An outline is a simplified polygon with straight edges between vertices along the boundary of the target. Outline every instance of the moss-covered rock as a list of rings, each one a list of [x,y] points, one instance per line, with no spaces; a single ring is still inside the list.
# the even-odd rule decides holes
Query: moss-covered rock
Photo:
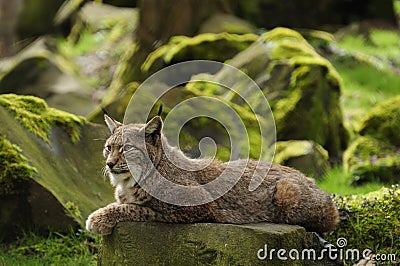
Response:
[[[370,136],[361,136],[356,138],[345,152],[343,157],[345,170],[351,172],[353,177],[353,181],[359,183],[369,181],[377,181],[389,183],[389,184],[398,183],[400,179],[400,155],[399,150],[388,142],[376,139]]]
[[[42,100],[32,97],[9,95],[2,95],[1,99],[10,101],[6,107],[0,106],[0,121],[2,125],[0,129],[1,141],[0,150],[2,165],[6,168],[1,173],[2,192],[0,203],[0,229],[3,233],[0,238],[6,238],[13,234],[32,227],[42,231],[51,228],[61,231],[68,231],[70,225],[82,224],[87,216],[94,210],[109,203],[113,200],[113,194],[111,186],[101,176],[101,169],[103,165],[102,149],[109,132],[105,126],[90,124],[75,116],[46,107]],[[35,124],[34,131],[25,125]],[[17,115],[24,116],[26,121],[19,122],[22,118]],[[11,223],[13,230],[8,230]],[[37,135],[38,131],[44,133]]]
[[[84,122],[84,118],[67,113],[53,108],[49,108],[44,100],[33,96],[20,96],[13,94],[2,94],[0,97],[0,106],[2,106],[12,113],[18,121],[30,131],[48,143],[49,143],[49,137],[51,126],[57,125],[63,128],[69,135],[73,142],[78,142],[80,135],[80,127]]]
[[[392,98],[373,107],[364,118],[361,123],[359,131],[360,135],[366,135],[371,136],[377,139],[385,141],[397,147],[400,147],[400,96]]]
[[[257,35],[251,33],[245,34],[233,34],[224,32],[222,33],[204,33],[193,37],[181,36],[173,36],[168,43],[151,53],[143,64],[142,70],[153,72],[162,65],[190,60],[213,60],[222,62],[233,57],[236,54],[246,48],[257,39]]]
[[[103,238],[102,247],[99,254],[99,265],[267,265],[342,265],[336,261],[330,261],[327,257],[320,260],[304,259],[289,259],[290,250],[297,249],[301,258],[303,249],[314,249],[318,255],[322,248],[317,238],[311,233],[307,233],[302,227],[296,226],[264,223],[243,225],[201,223],[197,224],[136,223],[130,222],[117,224],[112,234]],[[278,249],[285,249],[286,253],[280,255],[287,257],[286,261],[278,258],[275,254]],[[270,253],[273,248],[275,251],[270,258]],[[296,253],[292,252],[292,258],[296,258]]]
[[[358,132],[361,136],[355,138],[344,154],[344,165],[346,170],[352,173],[355,182],[378,181],[385,182],[391,184],[400,182],[400,140],[399,136],[400,128],[400,122],[398,118],[400,117],[400,97],[398,96],[381,103],[373,107],[362,120]]]
[[[346,238],[347,242],[345,249],[357,249],[361,252],[365,249],[369,249],[375,254],[397,254],[397,261],[390,265],[399,264],[400,250],[400,189],[398,185],[388,188],[383,188],[377,191],[364,195],[337,196],[334,198],[339,208],[341,216],[341,223],[329,235],[328,239],[334,244],[338,238],[342,237]]]
[[[297,141],[294,140],[290,141],[278,141],[276,144],[276,149],[274,158],[274,162],[280,164],[292,167],[302,172],[307,175],[315,177],[322,177],[327,169],[329,169],[329,158],[328,153],[323,147],[316,143],[312,141]]]
[[[21,149],[17,146],[9,142],[4,136],[0,135],[0,197],[6,195],[20,194],[25,192],[22,186],[26,181],[30,179],[37,170],[29,165],[26,158],[21,154]]]
[[[262,34],[256,42],[226,62],[241,70],[256,82],[268,100],[275,118],[278,140],[311,140],[319,144],[329,152],[330,160],[335,161],[341,159],[342,151],[347,147],[348,135],[344,127],[341,108],[339,103],[341,82],[339,75],[330,63],[316,52],[298,32],[284,28],[277,28]],[[236,104],[247,108],[245,103],[241,97],[223,87],[220,87],[214,83],[201,83],[193,85],[187,84],[206,94],[217,96]],[[230,69],[223,69],[215,74],[212,80],[217,83],[223,81],[232,80]],[[247,87],[240,83],[232,84],[232,89],[239,92],[246,93]],[[246,100],[253,102],[256,106],[264,104],[260,99],[256,99],[250,94]]]

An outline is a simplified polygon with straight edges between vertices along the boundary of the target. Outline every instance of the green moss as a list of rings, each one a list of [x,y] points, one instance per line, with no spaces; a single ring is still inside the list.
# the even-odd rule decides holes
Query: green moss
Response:
[[[383,188],[377,191],[364,195],[336,196],[334,199],[341,213],[342,220],[338,227],[329,234],[328,240],[334,244],[339,237],[345,237],[347,241],[346,249],[357,249],[361,251],[365,249],[371,249],[375,254],[380,253],[397,253],[398,257],[400,253],[400,187],[398,185],[388,188]]]
[[[373,107],[369,113],[365,117],[362,121],[359,131],[360,135],[369,135],[381,140],[387,141],[396,146],[400,146],[400,105],[400,96],[398,96],[390,99]]]
[[[370,136],[362,136],[355,139],[345,152],[343,157],[345,170],[353,174],[353,182],[377,181],[391,183],[396,183],[399,181],[400,171],[400,158],[396,148],[394,146],[387,142],[376,139]]]
[[[243,50],[246,48],[258,38],[256,34],[245,34],[241,35],[235,34],[230,34],[225,32],[223,33],[204,33],[193,37],[181,36],[175,36],[170,39],[169,43],[159,48],[155,51],[151,53],[143,64],[142,69],[147,72],[157,60],[161,59],[167,64],[174,60],[184,59],[188,54],[190,59],[205,59],[223,61],[227,60],[238,52]]]
[[[75,218],[83,219],[83,218],[78,206],[74,203],[70,201],[68,201],[65,203],[65,207],[67,212],[71,217],[77,219]]]
[[[17,146],[9,142],[4,136],[0,135],[0,196],[16,194],[24,192],[22,185],[23,186],[24,181],[28,180],[33,174],[37,172],[35,168],[28,165],[28,161],[25,157],[21,155],[21,149]]]
[[[0,105],[4,107],[13,114],[18,121],[31,132],[48,143],[50,143],[49,136],[51,127],[55,125],[61,126],[68,134],[73,142],[79,141],[80,131],[80,127],[84,122],[84,118],[77,116],[55,109],[48,107],[44,100],[33,96],[21,96],[13,94],[4,94],[0,96]]]
[[[326,69],[329,82],[333,82],[340,85],[341,79],[335,68],[331,65],[329,61],[319,55],[311,45],[305,40],[301,34],[293,30],[285,28],[275,28],[275,29],[267,32],[259,38],[265,42],[271,42],[274,47],[271,52],[271,55],[274,60],[288,60],[290,64],[295,66],[308,65],[318,65]]]
[[[300,42],[306,42],[302,35],[298,32],[290,29],[288,28],[278,27],[265,33],[260,37],[265,41],[275,41],[290,40],[294,40]]]
[[[278,163],[278,164],[282,163],[291,158],[301,156],[306,154],[310,151],[314,149],[316,149],[322,156],[327,162],[329,157],[327,151],[323,149],[320,145],[313,143],[309,141],[285,141],[283,142],[277,142],[276,145],[276,149],[275,153],[274,162]]]

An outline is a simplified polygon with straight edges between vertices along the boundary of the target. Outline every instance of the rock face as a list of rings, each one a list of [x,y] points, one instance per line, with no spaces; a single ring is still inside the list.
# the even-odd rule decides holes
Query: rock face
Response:
[[[0,240],[6,240],[29,228],[34,228],[40,231],[45,231],[51,228],[58,231],[68,231],[71,225],[83,224],[86,218],[92,211],[113,201],[113,192],[111,186],[102,177],[101,169],[103,165],[102,151],[104,140],[108,134],[108,129],[104,126],[86,123],[83,119],[61,111],[47,107],[43,100],[30,96],[0,95],[0,160],[2,165],[7,170],[0,173],[0,183],[2,187],[0,191]]]
[[[340,94],[340,79],[336,71],[330,63],[316,52],[298,32],[284,28],[278,28],[265,33],[256,41],[246,49],[239,53],[229,60],[229,64],[241,70],[256,82],[269,102],[275,119],[277,135],[277,140],[281,141],[292,140],[311,140],[320,145],[329,152],[330,160],[335,161],[340,160],[342,152],[347,146],[347,132],[344,127],[342,113],[339,102]],[[246,108],[244,101],[237,95],[225,89],[209,83],[193,86],[189,83],[186,87],[192,91],[196,89],[205,95],[209,94]],[[230,79],[231,72],[223,69],[215,74],[212,80],[217,83]],[[247,88],[239,84],[232,84],[233,90],[245,93]],[[258,99],[250,99],[255,103]]]
[[[242,70],[255,80],[263,91],[271,106],[276,122],[278,140],[311,140],[319,144],[327,150],[332,160],[338,160],[341,156],[341,151],[347,146],[347,133],[343,126],[341,109],[339,104],[340,90],[340,79],[336,71],[327,60],[318,55],[315,51],[299,33],[285,28],[277,28],[262,35],[259,40],[247,49],[231,59],[230,64]]]
[[[307,259],[305,254],[305,260],[292,260],[289,256],[289,251],[297,248],[301,259],[303,249],[314,249],[318,255],[322,248],[316,236],[311,233],[306,233],[303,227],[296,226],[264,223],[260,224],[239,225],[223,224],[211,224],[207,223],[197,224],[136,223],[131,222],[125,222],[117,225],[112,234],[103,238],[103,245],[99,254],[99,265],[267,265],[340,265],[339,263],[328,259],[318,260]],[[287,260],[279,260],[276,251],[285,248]],[[272,249],[276,249],[273,253],[270,261],[270,253]]]
[[[73,63],[66,60],[51,48],[51,41],[45,38],[40,38],[34,42],[15,56],[0,61],[0,93],[14,93],[22,95],[32,95],[46,99],[52,107],[80,115],[85,115],[94,109],[96,105],[93,101],[92,96],[92,89],[75,75],[78,71],[77,66]]]
[[[370,111],[362,121],[358,133],[360,134],[351,144],[344,154],[345,169],[352,173],[356,182],[374,181],[378,181],[390,183],[398,183],[400,174],[400,139],[399,135],[400,129],[400,97],[395,97],[387,101],[377,105]]]
[[[315,177],[322,177],[325,172],[329,167],[329,159],[328,152],[324,149],[318,144],[312,141],[296,141],[281,141],[276,143],[276,150],[274,160],[274,162],[280,164],[292,167],[302,172],[307,175]]]

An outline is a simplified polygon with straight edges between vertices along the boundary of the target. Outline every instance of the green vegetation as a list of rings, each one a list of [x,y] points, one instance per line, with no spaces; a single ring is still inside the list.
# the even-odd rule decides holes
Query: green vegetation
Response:
[[[0,106],[2,106],[12,113],[19,122],[30,131],[43,140],[48,143],[50,143],[49,138],[51,127],[57,125],[62,127],[69,135],[72,141],[72,142],[78,142],[80,134],[80,127],[84,122],[84,118],[77,116],[55,109],[48,107],[45,101],[39,98],[31,96],[20,96],[13,94],[4,94],[0,96]]]
[[[347,35],[339,41],[339,46],[345,50],[350,53],[354,53],[359,56],[367,55],[376,57],[375,59],[371,58],[373,60],[379,60],[375,62],[377,62],[381,59],[383,64],[387,60],[399,63],[400,51],[398,48],[400,41],[400,34],[396,31],[392,30],[372,29],[368,33],[356,35]]]
[[[343,50],[341,56],[334,56],[330,60],[333,65],[337,70],[342,79],[342,92],[341,103],[343,111],[345,115],[345,122],[349,129],[356,130],[359,126],[360,120],[372,106],[382,101],[386,100],[399,94],[400,80],[397,69],[400,65],[400,51],[398,48],[400,41],[400,35],[397,31],[381,30],[371,30],[367,36],[353,34],[349,34],[337,41],[337,46]]]
[[[100,242],[99,237],[94,238],[81,231],[76,233],[71,231],[69,234],[64,235],[54,232],[50,233],[49,237],[44,237],[34,233],[27,233],[12,244],[1,244],[0,249],[0,265],[4,266],[14,265],[25,266],[70,265],[73,266],[80,265],[84,266],[89,265],[97,265],[97,252]]]
[[[367,115],[362,121],[359,131],[360,135],[368,135],[380,140],[391,144],[396,146],[400,146],[400,118],[400,96],[398,96],[390,99],[375,106],[369,111]]]
[[[20,154],[21,150],[18,146],[14,145],[7,140],[4,136],[0,135],[0,196],[9,195],[24,192],[23,188],[21,187],[25,180],[28,180],[36,171],[36,169],[28,165],[26,158]]]
[[[327,171],[323,177],[319,180],[317,180],[318,186],[329,193],[343,195],[350,195],[363,194],[378,190],[384,186],[384,184],[377,182],[369,182],[364,184],[358,185],[352,185],[354,178],[352,174],[346,171],[341,167],[336,167]]]
[[[194,37],[180,36],[175,36],[170,39],[169,43],[159,48],[150,54],[142,67],[144,71],[148,71],[153,66],[155,62],[161,58],[166,63],[171,63],[171,61],[184,60],[189,58],[192,60],[198,59],[207,60],[225,61],[246,48],[252,43],[257,40],[258,36],[250,33],[241,35],[228,33],[224,32],[225,33],[208,33],[200,34]]]
[[[400,250],[399,251],[400,241],[400,189],[398,185],[394,185],[389,188],[383,188],[377,191],[364,195],[350,196],[336,196],[335,199],[344,220],[341,221],[341,225],[329,234],[328,240],[334,244],[339,237],[345,237],[347,241],[346,249],[357,249],[361,251],[365,249],[370,249],[379,254],[390,254],[397,253],[397,263],[399,262]]]
[[[370,136],[361,136],[354,140],[345,152],[343,157],[345,170],[353,175],[352,176],[353,181],[360,183],[368,181],[379,181],[391,184],[398,182],[400,173],[400,160],[398,152],[395,150],[398,149],[387,142],[376,139]]]

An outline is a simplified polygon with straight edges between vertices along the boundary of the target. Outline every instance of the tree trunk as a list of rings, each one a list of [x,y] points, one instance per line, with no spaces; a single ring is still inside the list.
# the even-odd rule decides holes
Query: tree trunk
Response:
[[[0,57],[10,56],[14,54],[16,50],[15,48],[16,34],[16,30],[18,21],[18,17],[22,4],[22,0],[0,0]]]

